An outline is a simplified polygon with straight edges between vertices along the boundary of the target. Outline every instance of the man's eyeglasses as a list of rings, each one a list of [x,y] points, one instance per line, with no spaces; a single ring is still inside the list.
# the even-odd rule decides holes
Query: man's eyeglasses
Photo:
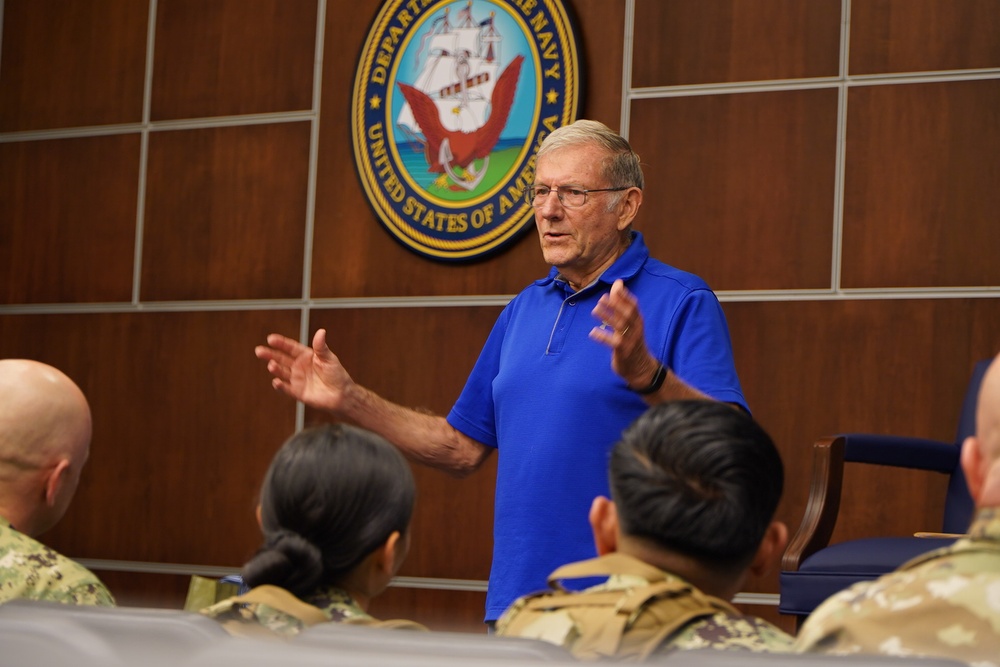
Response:
[[[624,187],[593,189],[584,189],[565,186],[552,187],[539,185],[528,188],[525,193],[525,201],[532,206],[541,205],[543,201],[550,193],[554,191],[562,205],[569,208],[580,207],[587,203],[587,194],[597,192],[614,192],[628,190],[630,187]]]

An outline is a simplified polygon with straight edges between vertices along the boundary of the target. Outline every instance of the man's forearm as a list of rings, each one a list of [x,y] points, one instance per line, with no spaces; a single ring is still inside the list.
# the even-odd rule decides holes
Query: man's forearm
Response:
[[[492,449],[454,429],[443,416],[398,405],[359,385],[354,385],[346,397],[340,415],[357,425],[377,433],[396,446],[409,460],[436,468],[458,477],[464,477],[479,468]]]

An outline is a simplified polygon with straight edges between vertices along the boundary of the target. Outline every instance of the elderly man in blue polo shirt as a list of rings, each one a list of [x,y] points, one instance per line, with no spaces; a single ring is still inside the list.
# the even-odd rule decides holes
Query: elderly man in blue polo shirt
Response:
[[[702,279],[651,258],[642,234],[631,228],[642,202],[644,182],[639,160],[626,140],[599,122],[582,120],[551,132],[538,150],[535,182],[525,193],[533,207],[542,254],[552,268],[548,276],[527,286],[501,313],[463,390],[447,417],[431,415],[393,404],[353,381],[327,344],[325,330],[316,331],[311,347],[274,333],[254,352],[267,363],[275,388],[310,405],[379,433],[412,459],[461,476],[474,472],[495,449],[499,452],[494,531],[494,553],[487,598],[486,621],[494,621],[517,597],[545,587],[547,574],[563,563],[595,557],[587,516],[592,498],[608,494],[607,463],[609,450],[627,425],[650,405],[672,399],[709,398],[747,408],[735,369],[727,325],[718,299]]]

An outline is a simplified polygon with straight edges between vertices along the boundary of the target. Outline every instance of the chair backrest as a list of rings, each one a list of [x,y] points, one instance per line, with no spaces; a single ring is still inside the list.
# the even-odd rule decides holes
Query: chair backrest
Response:
[[[390,655],[462,658],[466,660],[480,660],[485,659],[518,661],[531,660],[543,662],[572,660],[571,654],[558,646],[540,640],[442,631],[426,632],[407,630],[369,627],[339,623],[321,623],[306,629],[296,639],[296,643],[325,647],[331,650],[344,652],[353,651],[377,652],[383,655]]]
[[[560,662],[528,656],[494,656],[484,652],[472,657],[462,650],[454,654],[434,650],[422,651],[416,648],[408,652],[396,651],[393,646],[379,646],[375,645],[338,647],[328,642],[311,643],[303,640],[308,631],[288,642],[242,637],[233,637],[200,651],[183,664],[189,667],[344,667],[512,667],[570,667],[581,663],[568,656]],[[433,634],[402,630],[383,630],[388,633],[407,634]],[[322,624],[311,629],[334,624]]]
[[[120,665],[125,667],[125,663],[106,639],[76,624],[67,618],[52,618],[45,622],[34,619],[25,619],[8,615],[0,618],[0,663],[7,667],[34,667],[38,665],[49,667],[112,667]]]
[[[970,524],[975,507],[968,488],[964,473],[961,466],[957,466],[949,481],[946,496],[942,531],[950,533],[964,533]],[[979,391],[983,377],[992,360],[988,359],[977,362],[973,370],[962,405],[955,438],[956,446],[961,447],[965,438],[975,433],[975,415]]]
[[[144,657],[184,657],[229,636],[215,620],[198,614],[176,610],[141,608],[81,606],[31,600],[15,600],[0,606],[0,620],[16,619],[41,625],[57,623],[76,627],[86,633],[100,638],[113,647],[116,653],[126,659]]]

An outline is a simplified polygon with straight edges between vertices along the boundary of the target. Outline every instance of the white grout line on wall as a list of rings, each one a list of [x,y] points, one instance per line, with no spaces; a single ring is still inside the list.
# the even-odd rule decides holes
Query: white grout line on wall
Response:
[[[110,572],[125,572],[166,575],[223,577],[240,573],[240,567],[188,564],[100,559],[75,558],[74,560],[90,570]],[[391,585],[406,588],[486,592],[488,581],[482,580],[398,576],[393,578]]]
[[[310,332],[310,304],[314,240],[316,197],[318,181],[319,138],[321,130],[321,115],[322,85],[326,22],[326,0],[317,0],[317,14],[314,50],[313,83],[307,187],[306,217],[304,226],[302,280],[301,293],[303,297],[303,304],[300,311],[299,340],[308,344]],[[296,400],[295,421],[296,432],[305,426],[305,404]]]
[[[318,168],[321,102],[325,32],[326,0],[318,0],[314,57],[311,123],[307,188],[306,215],[304,237],[302,284],[301,296],[308,301],[311,294],[312,262],[313,257],[316,196],[318,185]],[[303,319],[306,319],[307,311],[303,311]]]
[[[165,575],[194,575],[216,577],[238,574],[240,569],[233,567],[133,561],[76,558],[76,562],[91,570],[117,572],[128,572]],[[479,592],[486,592],[488,584],[486,580],[459,579],[427,577],[398,576],[391,579],[390,586],[401,588]],[[778,605],[779,595],[770,593],[741,592],[734,597],[733,602],[737,604],[744,604],[774,606]]]
[[[842,301],[876,300],[887,301],[923,299],[949,299],[1000,298],[1000,286],[978,287],[963,288],[863,288],[841,289],[835,291],[825,290],[809,290],[733,291],[717,290],[716,294],[721,302]]]
[[[930,83],[1000,79],[1000,68],[989,68],[985,69],[950,71],[936,71],[852,76],[848,75],[794,79],[786,79],[688,85],[632,88],[630,92],[631,99],[655,99],[694,96],[772,92],[778,92],[838,87],[842,86],[855,87],[879,85],[905,85],[921,83]]]
[[[626,0],[624,10],[624,20],[623,51],[621,104],[619,128],[619,134],[628,141],[630,126],[631,100],[631,91],[634,39],[634,0]]]
[[[815,77],[787,80],[770,80],[729,83],[644,87],[630,89],[631,99],[659,99],[696,96],[773,92],[830,88],[840,85],[841,81],[840,77]]]
[[[846,163],[847,114],[848,92],[847,80],[849,73],[850,16],[851,0],[842,0],[839,70],[841,81],[838,91],[837,126],[836,130],[834,198],[831,250],[831,286],[835,291],[841,288],[844,201],[845,197]]]
[[[504,307],[513,297],[512,293],[495,295],[339,298],[301,300],[291,299],[228,301],[193,301],[129,303],[125,302],[105,302],[97,303],[0,305],[0,315],[97,314],[130,313],[201,312],[256,312],[261,311],[370,309],[403,308]],[[928,299],[1000,299],[1000,286],[973,287],[937,288],[869,288],[798,290],[794,289],[782,290],[714,291],[721,303],[731,303],[824,301],[886,301]]]
[[[147,186],[149,143],[149,128],[151,113],[151,102],[155,44],[157,5],[158,0],[149,0],[147,27],[147,44],[144,75],[139,165],[136,206],[136,218],[133,263],[132,302],[137,307],[141,302],[141,280]]]
[[[941,83],[946,82],[988,80],[1000,79],[1000,68],[981,68],[966,70],[949,70],[884,74],[876,74],[847,76],[848,84],[854,87],[882,85],[904,85],[922,83]]]
[[[220,116],[203,118],[164,120],[151,123],[149,128],[154,131],[163,131],[201,129],[210,129],[226,127],[281,123],[286,122],[303,122],[311,120],[315,113],[311,110],[271,112],[231,116]]]
[[[314,114],[310,111],[290,111],[230,116],[224,116],[190,119],[154,121],[147,120],[139,123],[127,123],[46,130],[36,130],[0,133],[0,143],[8,143],[39,140],[108,136],[139,133],[144,131],[157,132],[198,129],[208,129],[310,121]]]

